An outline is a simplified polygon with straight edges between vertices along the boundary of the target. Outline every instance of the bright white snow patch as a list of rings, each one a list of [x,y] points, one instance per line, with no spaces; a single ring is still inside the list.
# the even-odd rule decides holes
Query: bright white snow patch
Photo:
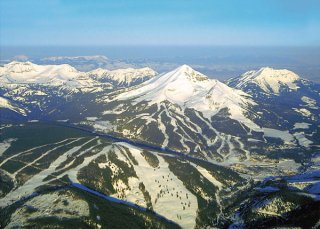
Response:
[[[316,100],[313,99],[306,96],[303,96],[301,99],[303,102],[307,104],[307,106],[313,109],[318,109]]]
[[[293,108],[293,110],[297,112],[306,117],[310,117],[312,114],[310,111],[304,108],[299,109],[297,108]]]
[[[0,108],[6,108],[18,113],[19,113],[25,116],[26,114],[26,112],[22,109],[13,105],[10,101],[2,97],[0,97]]]
[[[207,179],[215,186],[219,188],[217,189],[221,189],[223,186],[223,184],[216,179],[210,172],[209,174],[209,171],[202,167],[193,163],[189,163],[192,165]]]
[[[309,129],[309,126],[312,124],[306,123],[295,123],[294,128],[295,129]]]
[[[288,132],[290,131],[284,131],[268,128],[263,128],[265,138],[266,137],[279,138],[283,140],[284,142],[288,144],[292,144],[294,140],[294,137]]]
[[[93,125],[93,127],[97,130],[104,131],[108,131],[112,130],[113,126],[109,121],[95,121]]]

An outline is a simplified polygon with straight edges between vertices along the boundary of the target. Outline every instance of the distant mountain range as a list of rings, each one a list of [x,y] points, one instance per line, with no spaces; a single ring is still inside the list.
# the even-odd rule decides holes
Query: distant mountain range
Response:
[[[169,72],[159,74],[150,68],[109,70],[100,68],[87,72],[81,72],[67,64],[55,65],[39,65],[29,62],[15,61],[0,67],[0,118],[4,131],[4,151],[0,153],[0,177],[11,189],[3,189],[3,206],[7,206],[23,192],[28,192],[28,186],[33,180],[40,187],[57,182],[53,179],[69,178],[74,183],[80,183],[107,195],[126,200],[154,210],[184,227],[260,225],[275,226],[280,214],[284,226],[306,207],[316,212],[319,195],[318,182],[318,154],[320,147],[320,85],[307,80],[288,70],[279,70],[266,67],[256,71],[250,71],[224,82],[212,79],[185,64]],[[48,152],[44,154],[34,152],[32,161],[17,170],[11,163],[20,163],[9,153],[16,140],[25,135],[18,128],[22,122],[26,132],[38,125],[45,130],[43,126],[54,123],[65,128],[84,130],[97,136],[89,139],[84,133],[66,138],[70,148],[58,136],[66,134],[63,130],[48,134],[56,146],[58,150],[57,158]],[[34,147],[46,148],[45,141],[37,143],[25,149],[27,153]],[[48,161],[44,167],[38,163],[48,156]],[[16,150],[21,153],[19,161],[24,161],[24,151]],[[103,136],[112,137],[112,142],[106,141]],[[308,183],[301,188],[301,182]],[[249,195],[243,197],[244,190]],[[172,201],[174,206],[168,207]],[[40,139],[45,137],[36,135]]]
[[[66,64],[58,65],[37,65],[30,62],[12,62],[0,68],[0,76],[2,107],[20,114],[22,119],[69,120],[69,122],[89,126],[97,130],[175,150],[211,161],[222,162],[250,161],[252,157],[262,157],[272,158],[277,157],[273,152],[281,150],[285,156],[293,159],[299,156],[292,152],[296,150],[308,151],[319,145],[320,103],[320,85],[304,80],[291,71],[266,68],[245,73],[224,83],[207,77],[188,66],[184,65],[168,73],[158,74],[150,68],[109,70],[99,69],[88,72],[81,72]],[[2,119],[11,117],[3,111]]]

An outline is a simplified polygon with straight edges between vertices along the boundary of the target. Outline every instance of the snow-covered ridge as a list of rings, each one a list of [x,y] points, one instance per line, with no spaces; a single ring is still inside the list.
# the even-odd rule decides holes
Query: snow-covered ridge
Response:
[[[216,114],[222,109],[227,108],[232,118],[242,121],[250,126],[257,126],[244,116],[248,106],[254,104],[249,95],[239,90],[231,88],[218,80],[210,79],[206,76],[186,65],[183,65],[170,72],[156,76],[137,87],[120,94],[113,99],[118,100],[123,100],[132,99],[137,102],[144,101],[148,101],[151,103],[159,103],[164,101],[168,101],[172,103],[177,104],[182,107],[193,108],[201,112],[206,116],[211,117]]]
[[[97,69],[90,72],[84,72],[78,71],[73,67],[67,64],[51,65],[40,65],[29,62],[23,62],[13,61],[0,68],[0,82],[2,85],[9,84],[40,84],[56,86],[60,86],[62,85],[76,87],[91,87],[95,85],[100,85],[99,78],[108,77],[114,81],[121,83],[125,82],[129,83],[135,80],[140,79],[151,78],[157,74],[155,71],[149,68],[134,69],[132,68],[115,70],[111,71],[104,69]]]
[[[157,75],[158,73],[152,69],[148,67],[143,67],[145,68],[133,69],[135,68],[118,69],[110,71],[110,70],[99,68],[89,72],[88,73],[89,76],[93,77],[98,80],[109,80],[118,82],[119,84],[130,85],[135,81],[142,79],[149,79]]]
[[[286,69],[275,69],[268,67],[264,67],[257,71],[249,71],[245,73],[238,78],[238,82],[236,86],[236,88],[240,88],[245,85],[249,83],[253,83],[257,85],[263,90],[268,93],[272,93],[279,94],[281,86],[284,86],[292,90],[297,90],[298,88],[297,84],[296,83],[300,78],[298,75],[293,72]]]
[[[20,62],[14,61],[7,64],[0,68],[0,78],[1,82],[14,83],[25,83],[23,84],[32,83],[42,84],[55,83],[61,83],[72,79],[76,77],[81,73],[71,66],[66,64],[58,65],[40,65],[34,64],[30,62]]]

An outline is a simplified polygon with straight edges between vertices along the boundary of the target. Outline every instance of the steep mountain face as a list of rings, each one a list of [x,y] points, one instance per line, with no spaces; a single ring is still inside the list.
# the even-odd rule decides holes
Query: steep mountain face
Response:
[[[103,83],[110,83],[115,86],[120,87],[128,87],[137,85],[157,75],[157,72],[156,72],[150,68],[145,68],[135,69],[131,68],[123,69],[119,69],[110,71],[108,70],[99,68],[99,69],[94,70],[89,72],[88,73],[87,75],[96,80]]]
[[[319,114],[315,113],[315,118],[310,118],[307,123],[305,117],[294,109],[301,109],[294,107],[289,103],[285,105],[280,103],[276,107],[273,100],[259,99],[256,94],[252,95],[237,89],[233,89],[218,81],[210,79],[189,67],[184,65],[168,73],[157,76],[142,84],[131,88],[110,93],[97,98],[96,102],[103,107],[102,113],[83,121],[82,124],[89,125],[100,131],[109,132],[132,139],[183,152],[209,160],[228,163],[241,162],[251,163],[255,161],[265,160],[265,158],[279,160],[277,152],[281,151],[286,157],[296,160],[301,157],[293,153],[298,149],[303,151],[310,150],[314,144],[318,144],[317,135],[319,127]],[[284,110],[291,109],[289,113]],[[306,134],[300,130],[305,129]]]
[[[259,104],[259,114],[262,114],[260,118],[256,119],[256,123],[263,126],[267,121],[272,128],[278,128],[282,130],[289,130],[294,136],[301,146],[306,147],[312,147],[312,142],[317,142],[316,138],[318,137],[317,133],[319,132],[320,108],[320,85],[301,78],[296,74],[287,70],[277,70],[269,68],[263,68],[257,71],[250,71],[236,78],[231,79],[226,82],[229,86],[243,91],[252,95],[255,102]],[[302,132],[307,133],[304,137],[300,136]]]
[[[51,114],[64,119],[72,119],[74,120],[91,107],[94,98],[97,94],[102,93],[111,92],[121,85],[137,84],[153,76],[150,75],[157,74],[150,69],[128,69],[113,71],[102,70],[105,72],[110,72],[114,75],[113,79],[107,82],[103,80],[99,80],[90,73],[82,72],[78,71],[74,68],[67,64],[55,65],[39,65],[28,62],[17,62],[15,61],[0,67],[0,94],[3,98],[19,107],[19,109],[24,109],[28,115],[28,119],[48,119]],[[2,111],[2,118],[8,119],[11,113],[6,110]]]
[[[157,76],[150,80],[136,87],[131,88],[102,96],[97,99],[97,103],[102,104],[104,111],[93,123],[87,120],[86,124],[92,124],[99,128],[132,138],[167,148],[178,150],[209,159],[213,157],[218,160],[226,159],[230,152],[222,148],[228,148],[228,142],[235,142],[242,151],[238,156],[246,157],[245,150],[238,141],[242,131],[246,133],[245,126],[253,126],[258,128],[250,119],[246,118],[246,114],[250,106],[255,105],[248,94],[233,89],[216,80],[211,80],[202,74],[184,65],[169,73]],[[233,125],[234,129],[229,132],[223,126],[228,124]],[[239,134],[234,136],[230,135],[233,130],[235,132],[240,129]],[[214,115],[217,121],[220,117],[223,121],[216,122],[212,118]],[[219,128],[223,131],[221,134]],[[241,120],[241,124],[237,120]]]
[[[250,71],[245,73],[237,78],[230,79],[227,84],[231,86],[242,90],[246,90],[246,88],[254,87],[258,88],[266,93],[279,95],[282,92],[291,90],[296,92],[299,87],[297,83],[301,79],[298,75],[291,71],[285,69],[281,70],[271,69],[273,68],[266,67],[261,69],[257,71]]]

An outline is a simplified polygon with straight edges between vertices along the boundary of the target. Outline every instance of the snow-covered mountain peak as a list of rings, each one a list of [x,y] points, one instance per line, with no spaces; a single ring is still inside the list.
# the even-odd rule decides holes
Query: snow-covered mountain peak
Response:
[[[239,90],[233,89],[217,80],[213,80],[202,74],[194,70],[190,66],[184,65],[168,73],[159,75],[149,80],[137,87],[135,87],[130,90],[117,95],[114,99],[117,100],[125,100],[132,99],[137,102],[146,101],[152,104],[157,104],[166,101],[179,105],[180,107],[191,108],[203,112],[207,117],[211,117],[216,114],[222,109],[227,108],[233,118],[245,122],[247,121],[244,115],[246,106],[254,104],[249,95]],[[248,121],[248,125],[252,126],[255,125]]]
[[[5,72],[18,73],[22,73],[34,71],[36,70],[36,65],[28,61],[29,62],[25,62],[13,61],[9,63],[4,65],[5,66],[1,68],[1,73]]]
[[[237,78],[229,80],[229,84],[236,88],[241,89],[249,84],[254,84],[260,87],[264,92],[270,93],[279,94],[282,87],[285,87],[292,90],[297,90],[298,88],[296,82],[301,79],[298,75],[293,72],[286,69],[274,69],[269,67],[265,67],[255,71],[249,71]]]
[[[196,71],[193,69],[188,65],[185,64],[180,66],[175,70],[182,72],[187,72],[185,73],[189,72]]]
[[[90,71],[86,74],[90,75],[101,76],[107,73],[108,71],[109,73],[109,70],[101,68],[96,68],[98,69],[95,69],[91,71]]]
[[[275,69],[268,67],[264,67],[257,71],[256,75],[255,73],[255,78],[258,79],[265,79],[263,80],[275,79],[279,80],[281,82],[293,82],[300,79],[300,78],[298,75],[291,71],[286,69]]]
[[[32,77],[37,75],[37,73],[46,73],[49,75],[54,74],[58,75],[69,74],[67,73],[74,74],[79,73],[75,68],[67,64],[55,65],[38,65],[28,61],[29,62],[22,62],[14,61],[4,65],[1,69],[0,73],[1,75],[6,74],[18,76],[19,75],[28,76]],[[43,75],[44,77],[47,75]]]
[[[19,62],[16,61],[9,63],[0,68],[0,81],[3,85],[10,84],[40,84],[51,85],[55,86],[68,84],[77,85],[78,83],[78,77],[81,76],[81,72],[78,71],[73,67],[67,64],[55,65],[39,65],[29,62]]]
[[[208,80],[208,77],[199,72],[195,70],[189,66],[185,64],[179,67],[174,70],[175,72],[175,76],[184,77],[186,77],[191,80],[196,81],[201,81]]]

